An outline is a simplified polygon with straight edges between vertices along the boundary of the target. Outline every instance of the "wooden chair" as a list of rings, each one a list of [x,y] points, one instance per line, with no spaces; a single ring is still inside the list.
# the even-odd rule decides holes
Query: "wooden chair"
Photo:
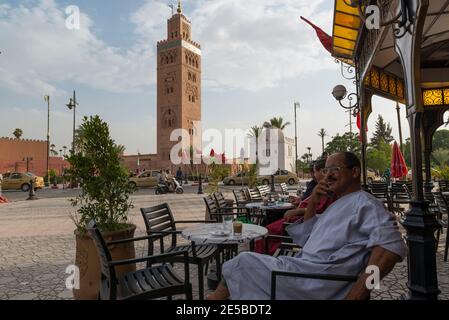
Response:
[[[151,236],[114,241],[106,243],[102,235],[97,227],[96,222],[92,220],[87,226],[87,230],[94,242],[100,258],[101,276],[100,292],[98,298],[104,300],[152,299],[166,297],[171,300],[172,295],[185,294],[187,300],[192,300],[192,287],[189,281],[189,270],[188,255],[187,251],[179,251],[153,256],[149,256],[140,258],[123,260],[112,260],[108,245],[115,245],[149,239]],[[118,277],[116,273],[115,267],[130,264],[146,262],[153,266],[128,273],[122,276]],[[175,261],[180,261],[184,262],[184,281],[179,277],[170,264]]]
[[[449,207],[448,204],[441,191],[433,193],[438,207],[438,220],[443,227],[446,227],[446,239],[444,257],[444,261],[446,262],[448,257],[449,235],[448,221],[449,219],[448,215],[449,211]],[[439,229],[437,235],[437,243],[438,245],[440,233],[442,229]],[[446,220],[442,219],[444,214],[446,216]]]
[[[160,242],[160,253],[171,252],[188,251],[188,263],[197,265],[198,269],[199,299],[204,300],[204,275],[206,272],[208,264],[218,255],[218,249],[216,245],[207,244],[197,245],[193,242],[187,245],[177,245],[177,234],[182,233],[176,229],[176,224],[180,223],[184,224],[197,223],[206,223],[212,221],[175,221],[172,212],[167,203],[149,208],[141,208],[141,212],[146,226],[147,235],[155,235],[148,242],[148,255],[152,255],[154,250],[154,241],[159,240]],[[171,242],[166,248],[164,245],[164,240],[167,236],[171,236]]]

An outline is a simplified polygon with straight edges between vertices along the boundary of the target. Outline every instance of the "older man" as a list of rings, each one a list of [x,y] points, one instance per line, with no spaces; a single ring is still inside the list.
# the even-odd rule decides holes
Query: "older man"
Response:
[[[290,226],[287,230],[297,244],[304,247],[296,257],[274,257],[252,253],[243,253],[223,265],[223,280],[209,299],[225,299],[229,296],[233,299],[270,299],[271,270],[278,270],[308,273],[359,275],[359,279],[355,284],[343,282],[312,279],[280,277],[277,286],[278,299],[365,299],[369,294],[369,290],[364,283],[369,275],[364,272],[367,265],[378,266],[381,278],[389,273],[397,262],[401,261],[406,255],[406,246],[398,229],[395,217],[384,209],[383,204],[369,194],[361,190],[360,181],[361,163],[353,153],[336,153],[328,158],[324,171],[326,178],[313,191],[304,219]],[[315,209],[322,198],[336,196],[337,200],[320,215],[315,214]]]

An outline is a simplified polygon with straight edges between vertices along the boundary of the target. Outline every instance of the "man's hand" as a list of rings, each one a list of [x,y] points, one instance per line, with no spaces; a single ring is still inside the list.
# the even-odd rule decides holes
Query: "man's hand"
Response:
[[[328,196],[329,189],[326,183],[324,182],[320,182],[314,189],[312,193],[311,198],[309,203],[312,203],[316,205],[320,202],[322,198],[324,198]]]

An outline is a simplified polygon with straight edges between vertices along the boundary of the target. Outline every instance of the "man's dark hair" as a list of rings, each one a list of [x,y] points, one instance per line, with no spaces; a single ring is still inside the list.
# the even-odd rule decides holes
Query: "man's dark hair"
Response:
[[[321,158],[314,161],[314,168],[315,166],[316,170],[320,170],[324,168],[325,168],[326,162],[327,159],[325,158]]]
[[[361,168],[361,163],[359,159],[354,153],[350,152],[341,152],[345,157],[345,163],[347,167],[352,168],[356,167]]]

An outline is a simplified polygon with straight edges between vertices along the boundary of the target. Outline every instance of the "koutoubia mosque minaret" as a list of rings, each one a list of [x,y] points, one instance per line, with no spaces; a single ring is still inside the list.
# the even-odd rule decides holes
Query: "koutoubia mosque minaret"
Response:
[[[196,139],[200,133],[193,123],[201,120],[201,48],[199,44],[192,41],[191,23],[182,13],[181,1],[179,1],[177,11],[168,21],[167,30],[167,39],[158,42],[157,47],[157,142],[158,165],[163,168],[171,166],[170,149],[179,142],[170,142],[170,135],[173,130],[181,128],[189,132],[190,140]]]

